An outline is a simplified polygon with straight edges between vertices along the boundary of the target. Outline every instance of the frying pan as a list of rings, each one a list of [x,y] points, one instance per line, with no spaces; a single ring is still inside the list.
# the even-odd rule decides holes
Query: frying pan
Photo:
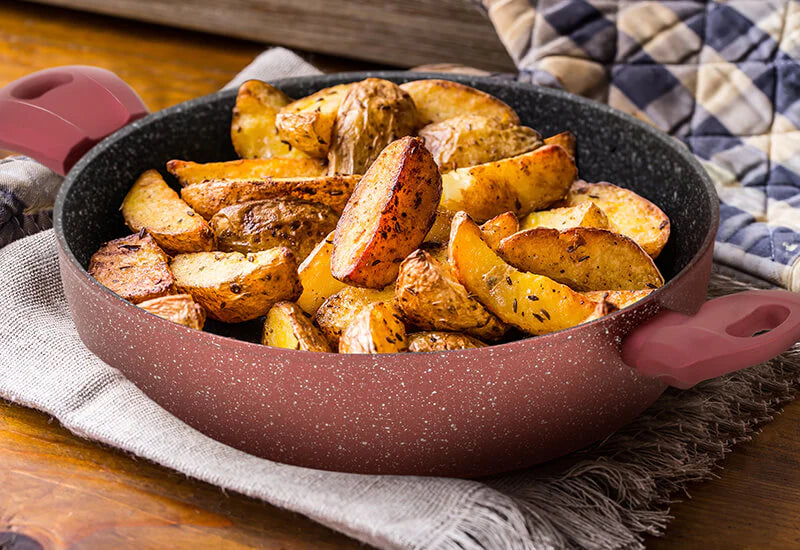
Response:
[[[198,332],[158,318],[120,299],[86,274],[90,256],[104,242],[128,233],[118,210],[127,191],[140,173],[175,158],[206,162],[236,158],[228,135],[236,91],[222,91],[148,115],[142,102],[122,81],[103,69],[66,66],[31,75],[0,90],[0,146],[28,154],[67,176],[56,200],[55,225],[63,286],[80,338],[93,353],[122,372],[156,402],[203,433],[247,452],[288,464],[351,472],[475,477],[529,466],[563,455],[609,435],[653,403],[669,384],[682,388],[774,357],[800,339],[800,296],[784,291],[750,291],[705,302],[718,216],[718,199],[707,174],[683,145],[647,125],[607,107],[561,92],[498,79],[399,72],[355,73],[274,80],[273,84],[295,98],[331,85],[375,76],[399,82],[428,77],[451,79],[489,92],[513,106],[524,123],[548,135],[569,129],[577,135],[580,175],[590,181],[608,180],[631,189],[659,205],[672,220],[672,236],[657,263],[668,282],[635,305],[592,322],[552,334],[479,349],[418,354],[342,355],[279,349],[258,345],[259,323],[226,326],[209,322],[208,332]]]

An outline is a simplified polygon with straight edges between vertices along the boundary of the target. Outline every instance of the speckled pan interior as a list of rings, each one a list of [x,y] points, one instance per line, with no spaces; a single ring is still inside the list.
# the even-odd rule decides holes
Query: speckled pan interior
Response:
[[[509,104],[518,112],[523,124],[533,127],[546,136],[570,129],[577,137],[577,160],[580,176],[588,181],[608,181],[632,189],[660,206],[672,220],[672,236],[657,262],[666,279],[673,278],[689,265],[710,237],[718,216],[717,198],[709,179],[682,144],[636,120],[602,105],[559,92],[500,79],[399,72],[349,73],[278,80],[272,82],[290,96],[301,97],[324,87],[374,76],[400,82],[422,78],[437,77],[458,81],[493,94]],[[100,143],[73,168],[61,190],[56,207],[56,227],[67,252],[85,269],[93,252],[105,241],[127,234],[119,209],[124,196],[139,174],[148,169],[157,168],[174,184],[165,169],[165,163],[173,158],[203,162],[235,159],[229,133],[235,89],[210,95],[158,112],[128,126]],[[259,328],[256,323],[231,326],[209,323],[211,331],[248,340],[257,340]]]

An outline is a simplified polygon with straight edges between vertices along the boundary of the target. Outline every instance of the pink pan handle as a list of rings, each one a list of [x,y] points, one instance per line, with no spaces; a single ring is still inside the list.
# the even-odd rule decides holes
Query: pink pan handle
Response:
[[[689,388],[701,381],[749,367],[773,358],[785,351],[800,340],[800,294],[779,290],[753,290],[725,296],[706,302],[694,317],[671,311],[663,312],[634,330],[623,343],[622,358],[629,365],[646,375],[657,378],[670,385],[683,389]]]
[[[89,66],[64,66],[34,73],[11,83],[0,90],[0,148],[26,154],[60,174],[65,175],[81,156],[102,139],[124,126],[148,113],[147,108],[137,94],[122,80],[111,71]]]

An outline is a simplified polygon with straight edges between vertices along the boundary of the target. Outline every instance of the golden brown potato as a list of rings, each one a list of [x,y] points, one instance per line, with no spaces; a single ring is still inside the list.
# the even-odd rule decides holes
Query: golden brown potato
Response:
[[[577,173],[574,162],[564,149],[556,145],[546,145],[525,154],[493,162],[451,171],[442,175],[442,194],[441,207],[450,211],[465,211],[478,222],[483,222],[501,213],[512,211],[518,216],[523,216],[534,210],[544,209],[565,196]]]
[[[191,294],[196,301],[205,308],[210,317],[224,322],[233,323],[251,320],[266,314],[272,306],[279,301],[294,300],[300,295],[302,288],[298,280],[296,259],[290,249],[277,247],[269,250],[245,255],[237,252],[205,252],[176,255],[170,265],[174,274],[177,288],[182,292]]]
[[[476,339],[465,334],[454,332],[428,331],[408,335],[408,352],[427,352],[459,350],[483,347],[487,345]]]
[[[531,229],[537,227],[547,227],[562,230],[574,227],[593,227],[617,231],[603,211],[592,202],[585,202],[572,207],[554,208],[531,213],[521,220],[520,225],[521,230]]]
[[[450,262],[457,276],[466,289],[490,311],[503,321],[533,335],[544,334],[575,326],[593,319],[602,314],[602,310],[598,311],[599,304],[548,277],[520,271],[504,262],[482,239],[480,228],[463,212],[459,212],[454,218],[449,248]]]
[[[278,112],[293,100],[280,91],[267,83],[257,80],[250,80],[240,86],[233,111],[231,130],[231,137],[234,148],[241,158],[306,157],[303,152],[282,141],[276,127],[276,117]]]
[[[88,273],[104,286],[124,299],[136,304],[144,301],[174,293],[174,278],[168,264],[169,258],[150,236],[144,230],[139,233],[107,242],[91,257]]]
[[[498,249],[502,240],[507,237],[516,233],[519,229],[519,223],[517,218],[512,211],[498,215],[481,225],[481,229],[484,241],[494,250]]]
[[[214,235],[206,221],[200,216],[171,189],[157,170],[148,170],[139,177],[125,197],[121,208],[123,217],[129,228],[135,232],[145,229],[161,248],[170,254],[185,252],[209,251],[215,249]]]
[[[336,227],[338,217],[332,209],[324,204],[288,199],[267,199],[228,206],[219,211],[210,221],[210,225],[217,238],[218,248],[223,251],[254,252],[264,250],[278,246],[285,246],[293,251],[298,261],[302,261],[322,239]]]
[[[333,276],[347,284],[372,288],[383,288],[395,279],[401,261],[421,244],[431,228],[441,193],[441,176],[431,156],[419,138],[406,137],[394,142],[383,150],[356,187],[336,227],[331,265]]]
[[[537,148],[543,144],[540,134],[531,128],[520,126],[511,121],[471,114],[467,114],[425,126],[419,132],[419,137],[423,139],[426,147],[430,152],[442,172],[453,170],[457,168],[472,166],[519,155]]]
[[[331,348],[325,338],[297,305],[291,302],[277,302],[268,312],[264,326],[262,337],[262,344],[280,348],[320,352],[330,352]]]
[[[592,202],[602,209],[618,231],[636,241],[651,257],[656,258],[668,241],[670,232],[670,221],[664,212],[654,204],[630,190],[608,183],[587,183],[580,180],[572,186],[567,196],[558,206],[575,206],[584,202]]]
[[[198,330],[202,330],[206,319],[206,312],[200,305],[195,302],[191,295],[187,294],[177,294],[156,298],[139,303],[138,307],[174,323]]]
[[[296,302],[307,314],[314,315],[322,303],[329,297],[338,292],[347,286],[333,277],[331,273],[330,261],[333,249],[333,232],[331,232],[314,248],[301,264],[299,268],[299,278],[304,290]]]
[[[535,228],[514,234],[501,242],[499,253],[508,263],[520,270],[545,276],[579,291],[606,290],[637,290],[658,288],[663,285],[664,280],[650,256],[630,238],[602,229],[583,227],[577,227],[561,231],[549,228]]]
[[[378,302],[366,306],[355,315],[352,321],[343,332],[338,347],[339,352],[348,354],[365,353],[369,354],[402,352],[407,351],[408,346],[405,327],[392,305],[384,302]]]
[[[204,218],[209,219],[223,208],[231,205],[249,201],[276,198],[296,199],[320,203],[331,207],[337,214],[341,213],[360,177],[351,175],[292,178],[268,178],[260,180],[239,180],[231,179],[211,180],[190,185],[181,189],[181,197]]]
[[[472,114],[495,118],[519,124],[519,118],[512,108],[492,95],[453,81],[434,79],[425,79],[405,83],[399,86],[410,95],[416,105],[419,115],[419,121],[421,126],[439,122],[466,114]]]
[[[489,340],[496,340],[503,336],[508,328],[476,300],[453,275],[448,267],[444,266],[425,250],[417,250],[404,260],[401,265],[395,288],[395,303],[407,321],[422,330],[460,331]]]
[[[329,174],[363,174],[386,146],[399,138],[413,134],[418,125],[416,108],[409,95],[392,82],[375,78],[368,79],[352,84],[345,94],[339,107],[333,128],[330,148],[328,152]]]
[[[576,140],[574,134],[568,131],[565,131],[547,138],[544,140],[544,144],[548,145],[552,144],[559,145],[574,159],[576,155]]]
[[[333,349],[337,349],[342,332],[352,321],[355,315],[367,305],[378,302],[393,302],[395,291],[393,286],[380,290],[369,289],[346,286],[341,290],[327,298],[319,307],[315,313],[314,320]]]
[[[441,209],[436,209],[434,221],[431,228],[425,238],[423,242],[432,243],[439,243],[446,244],[449,240],[451,221],[455,213]]]
[[[231,161],[207,163],[203,164],[180,160],[170,160],[167,164],[167,169],[178,181],[182,187],[205,181],[221,179],[244,180],[258,180],[270,178],[312,177],[323,176],[328,168],[320,160],[308,158],[287,158],[277,157],[266,159],[242,159]]]
[[[596,302],[604,302],[610,305],[612,310],[617,310],[625,308],[637,302],[654,291],[651,288],[644,290],[605,290],[584,292],[585,296]]]
[[[342,84],[323,89],[306,97],[297,100],[283,107],[277,116],[276,125],[281,138],[294,147],[313,157],[326,157],[331,141],[332,131],[339,107],[346,93],[353,84]]]

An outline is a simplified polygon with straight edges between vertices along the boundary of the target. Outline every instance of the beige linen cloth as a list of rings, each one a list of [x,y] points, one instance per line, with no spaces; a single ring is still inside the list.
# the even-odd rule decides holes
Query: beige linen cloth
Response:
[[[359,540],[381,548],[414,549],[529,549],[642,547],[642,535],[662,533],[668,520],[669,495],[695,480],[708,477],[713,466],[735,442],[748,438],[782,403],[792,398],[800,372],[800,353],[797,348],[774,361],[683,392],[671,391],[635,422],[601,444],[573,456],[562,466],[549,466],[547,475],[536,469],[479,481],[438,478],[357,475],[320,471],[280,464],[251,456],[210,439],[163,410],[113,368],[105,364],[84,347],[74,328],[58,276],[55,235],[49,230],[14,242],[0,252],[0,398],[48,412],[77,435],[106,443],[190,476],[300,513]],[[255,62],[233,85],[248,77],[272,78],[317,72],[286,50],[272,50]],[[712,284],[718,294],[742,289],[746,286],[718,274]]]

